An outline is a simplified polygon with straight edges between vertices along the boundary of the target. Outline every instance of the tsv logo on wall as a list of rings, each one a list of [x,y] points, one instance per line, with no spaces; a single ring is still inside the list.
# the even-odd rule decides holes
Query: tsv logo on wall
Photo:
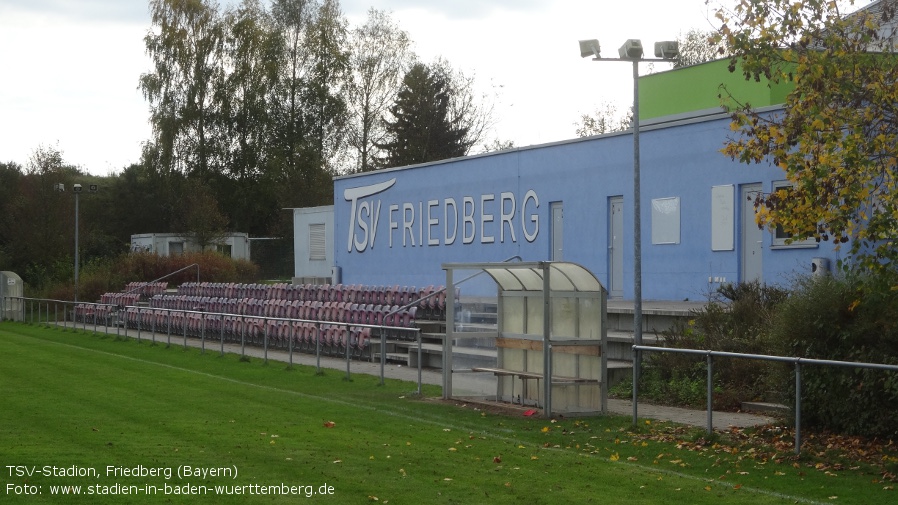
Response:
[[[348,252],[362,252],[375,247],[379,231],[387,234],[388,248],[399,247],[445,246],[457,244],[468,245],[477,242],[483,244],[516,242],[520,239],[532,242],[538,237],[540,227],[539,200],[536,190],[530,189],[521,196],[510,192],[489,193],[473,196],[451,197],[396,203],[391,203],[384,209],[384,192],[396,185],[397,179],[393,178],[383,182],[344,190],[344,199],[351,203],[347,248]]]

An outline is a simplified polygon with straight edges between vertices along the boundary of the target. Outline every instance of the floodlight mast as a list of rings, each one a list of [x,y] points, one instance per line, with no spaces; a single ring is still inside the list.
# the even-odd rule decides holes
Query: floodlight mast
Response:
[[[79,197],[83,190],[82,185],[75,183],[72,189],[75,196],[75,223],[74,232],[75,238],[74,279],[74,302],[78,303],[79,287],[79,279],[80,259],[79,254],[80,250],[79,243]],[[53,188],[59,192],[65,192],[65,184],[61,183],[56,183]],[[89,192],[94,193],[98,191],[98,184],[91,184],[87,186]]]
[[[643,47],[640,39],[628,39],[619,49],[619,58],[601,58],[601,46],[597,39],[579,40],[581,57],[593,56],[592,61],[632,62],[633,74],[633,119],[632,123],[633,133],[634,163],[633,173],[634,247],[634,343],[642,346],[642,293],[641,206],[640,158],[639,91],[638,84],[639,78],[638,63],[643,62],[674,62],[678,55],[678,42],[674,41],[656,42],[654,46],[655,58],[643,58]],[[641,354],[637,352],[634,367],[635,374],[638,378],[641,362]],[[634,411],[636,406],[634,401]]]

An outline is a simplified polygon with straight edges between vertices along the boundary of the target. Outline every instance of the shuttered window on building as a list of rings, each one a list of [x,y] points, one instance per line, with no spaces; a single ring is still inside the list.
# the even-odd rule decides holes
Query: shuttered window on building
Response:
[[[318,260],[322,261],[326,260],[326,243],[325,224],[309,224],[309,249],[310,253],[309,260]]]

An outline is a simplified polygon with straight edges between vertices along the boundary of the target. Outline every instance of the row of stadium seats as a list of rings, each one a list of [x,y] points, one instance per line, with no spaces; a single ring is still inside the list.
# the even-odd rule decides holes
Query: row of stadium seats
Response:
[[[215,313],[223,313],[239,315],[342,323],[407,328],[415,328],[417,306],[404,309],[397,305],[393,306],[342,302],[295,301],[270,299],[249,299],[172,295],[158,295],[149,300],[150,307],[158,309],[193,310]]]
[[[140,300],[140,293],[131,293],[109,292],[101,295],[100,303],[105,304],[117,305],[121,306],[134,305]]]
[[[369,327],[360,327],[342,324],[302,322],[295,320],[279,320],[239,315],[221,315],[198,312],[183,312],[157,308],[127,307],[120,316],[126,328],[159,332],[163,331],[195,337],[204,336],[208,339],[220,339],[233,343],[243,342],[250,345],[267,345],[272,348],[292,349],[299,352],[315,353],[317,345],[324,355],[345,356],[348,350],[351,357],[360,358],[370,357],[370,341],[373,330]]]
[[[182,334],[197,337],[204,336],[211,339],[219,337],[230,343],[244,342],[248,344],[262,346],[267,338],[269,347],[288,349],[292,347],[295,351],[315,353],[317,344],[324,355],[346,356],[347,341],[351,358],[370,358],[369,343],[373,329],[342,324],[319,324],[308,322],[266,319],[240,315],[213,315],[203,313],[129,306],[122,309],[112,305],[80,304],[75,307],[76,321],[87,324],[106,324],[109,316],[116,312],[120,321],[127,328],[158,332],[170,332],[176,335]]]
[[[118,309],[119,303],[114,305],[106,304],[78,304],[74,309],[74,313],[75,321],[85,323],[107,324],[109,319]]]
[[[445,317],[446,293],[442,286],[429,286],[422,288],[393,286],[333,285],[296,285],[284,283],[274,284],[255,284],[188,282],[178,287],[178,295],[222,298],[269,299],[294,301],[341,302],[370,305],[403,306],[413,304],[418,307],[418,319],[440,319]]]

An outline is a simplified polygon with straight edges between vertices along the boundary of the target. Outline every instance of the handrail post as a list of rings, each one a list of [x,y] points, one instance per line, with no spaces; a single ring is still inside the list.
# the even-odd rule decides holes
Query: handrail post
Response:
[[[293,366],[293,348],[295,336],[295,326],[292,320],[290,322],[289,341],[288,345],[289,367],[292,368]]]
[[[321,320],[317,321],[315,325],[316,329],[315,342],[316,348],[315,347],[316,356],[316,374],[321,375],[321,358],[320,354],[321,332]]]
[[[270,319],[266,318],[263,319],[264,323],[263,325],[264,329],[263,334],[263,339],[264,357],[263,361],[267,366],[268,360],[268,353],[269,331],[269,323]]]
[[[710,351],[707,355],[707,433],[710,435],[713,431],[713,356]]]
[[[416,334],[417,338],[418,366],[418,371],[417,394],[420,396],[422,393],[422,340],[421,333],[420,329],[417,329]]]
[[[795,396],[795,453],[800,456],[801,440],[801,358],[798,358],[795,363],[795,387],[796,391]]]
[[[383,386],[385,384],[385,380],[384,376],[385,372],[385,365],[386,357],[385,359],[386,349],[386,339],[385,330],[382,325],[380,328],[381,343],[380,348],[380,381],[379,385]]]
[[[346,349],[346,380],[349,381],[351,380],[350,367],[350,343],[351,337],[348,324],[346,327],[346,337],[345,341]]]
[[[241,359],[245,359],[245,337],[247,326],[246,317],[240,316],[242,324],[240,324],[241,332]]]
[[[166,320],[167,324],[167,348],[170,348],[171,344],[171,309],[167,309],[167,316]]]
[[[201,315],[201,354],[205,354],[205,338],[206,318],[206,314],[204,311]]]
[[[633,417],[632,421],[634,428],[637,424],[638,412],[638,394],[639,362],[640,364],[639,355],[639,349],[634,344],[633,349],[633,376],[632,380],[633,382],[632,405]]]

